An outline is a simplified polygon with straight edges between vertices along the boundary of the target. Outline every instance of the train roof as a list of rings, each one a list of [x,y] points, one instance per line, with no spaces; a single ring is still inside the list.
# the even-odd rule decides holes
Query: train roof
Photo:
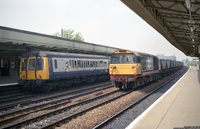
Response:
[[[151,54],[139,52],[122,49],[120,49],[116,51],[111,54],[133,54],[137,56],[149,56],[159,58],[156,56]]]
[[[109,57],[107,56],[98,55],[84,54],[70,53],[55,52],[45,51],[31,51],[33,52],[29,52],[22,55],[22,57],[28,57],[33,56],[37,57],[35,56],[42,57],[53,57],[51,56],[56,57],[87,57],[98,58],[102,58],[106,59]]]

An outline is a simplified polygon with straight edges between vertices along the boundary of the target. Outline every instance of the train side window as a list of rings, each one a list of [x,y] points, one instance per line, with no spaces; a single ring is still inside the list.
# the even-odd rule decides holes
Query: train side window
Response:
[[[93,67],[92,62],[91,60],[90,63],[90,67]]]
[[[79,60],[78,59],[77,64],[78,68],[82,67],[81,66],[81,61]]]
[[[49,65],[49,69],[52,69],[52,60],[49,59],[48,62]]]
[[[81,61],[81,66],[83,69],[84,65],[84,61]]]
[[[107,67],[107,62],[104,62],[104,67]]]
[[[29,71],[34,71],[35,69],[35,59],[29,59]]]
[[[74,68],[78,67],[77,66],[77,61],[74,61]]]
[[[85,69],[86,65],[86,60],[84,60],[84,66],[83,66]]]
[[[69,66],[72,66],[72,63],[70,59],[69,62]]]
[[[96,61],[96,67],[98,67],[98,61]]]
[[[90,65],[90,62],[88,60],[87,62],[87,67],[91,66]]]
[[[57,61],[58,60],[54,59],[54,64],[56,70],[57,68]]]
[[[21,69],[22,71],[26,71],[27,69],[27,59],[22,59],[22,65]]]
[[[102,66],[103,62],[104,61],[100,61],[100,67],[104,67]]]
[[[93,61],[93,67],[95,67],[95,61]]]
[[[72,60],[72,68],[74,68],[75,64],[74,60]]]

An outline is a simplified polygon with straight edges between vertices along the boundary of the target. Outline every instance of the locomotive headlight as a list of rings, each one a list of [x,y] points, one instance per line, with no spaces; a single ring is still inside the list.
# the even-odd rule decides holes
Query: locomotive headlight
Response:
[[[113,67],[110,67],[111,72],[113,69]]]
[[[133,67],[131,68],[135,70],[135,66],[131,66]]]
[[[133,65],[132,68],[135,72],[136,68],[135,65],[134,67]]]

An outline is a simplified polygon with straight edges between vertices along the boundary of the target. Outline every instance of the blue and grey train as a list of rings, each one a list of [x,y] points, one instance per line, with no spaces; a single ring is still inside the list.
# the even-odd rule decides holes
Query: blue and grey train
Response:
[[[57,52],[41,51],[34,51],[22,55],[20,62],[20,68],[19,73],[20,75],[19,84],[23,86],[24,89],[28,90],[32,90],[39,89],[44,91],[48,91],[56,88],[61,89],[66,86],[68,86],[75,83],[86,82],[93,82],[99,80],[109,79],[108,67],[109,65],[109,57],[107,56],[95,55],[86,54],[64,53]]]

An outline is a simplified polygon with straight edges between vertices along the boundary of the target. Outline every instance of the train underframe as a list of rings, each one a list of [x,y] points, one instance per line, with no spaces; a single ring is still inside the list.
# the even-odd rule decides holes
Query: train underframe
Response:
[[[122,75],[120,75],[122,76],[118,75],[113,78],[118,78],[115,80],[115,79],[111,79],[111,80],[113,85],[121,90],[124,89],[128,89],[130,90],[135,89],[141,86],[154,81],[158,80],[160,78],[159,74],[152,74],[154,75],[143,76],[137,75],[139,76]],[[116,81],[112,81],[113,80],[114,80]]]
[[[149,83],[156,81],[161,78],[169,75],[177,71],[183,67],[177,67],[177,68],[161,70],[161,71],[146,75],[141,74],[139,75],[110,75],[110,76],[112,83],[115,87],[120,89],[121,90],[123,89],[128,90],[132,90]]]
[[[99,74],[97,75],[79,76],[67,78],[60,78],[48,80],[38,80],[40,79],[34,80],[19,80],[19,84],[22,86],[25,91],[33,91],[48,92],[54,90],[61,90],[65,88],[65,87],[69,87],[75,85],[75,84],[86,83],[91,83],[100,81],[104,80],[109,80],[109,74]]]

